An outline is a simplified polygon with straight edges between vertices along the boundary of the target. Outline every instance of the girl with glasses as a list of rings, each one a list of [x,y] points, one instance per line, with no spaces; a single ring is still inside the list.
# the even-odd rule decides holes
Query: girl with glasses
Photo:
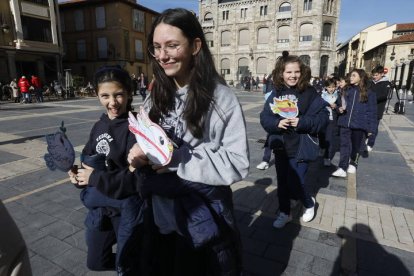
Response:
[[[233,212],[232,193],[230,185],[247,177],[249,165],[248,146],[245,123],[241,107],[236,97],[217,72],[202,29],[194,13],[183,9],[167,9],[155,20],[148,38],[149,57],[156,80],[152,91],[143,104],[151,120],[161,126],[175,145],[171,161],[167,166],[152,165],[139,146],[135,144],[128,156],[131,171],[135,172],[138,178],[135,187],[115,187],[107,192],[121,197],[138,191],[147,202],[153,227],[144,238],[151,246],[152,251],[147,254],[152,256],[149,275],[241,275],[241,252],[240,239]]]

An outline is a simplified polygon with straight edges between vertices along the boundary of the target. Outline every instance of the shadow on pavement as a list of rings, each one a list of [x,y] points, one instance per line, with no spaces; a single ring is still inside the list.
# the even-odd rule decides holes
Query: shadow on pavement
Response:
[[[251,210],[248,212],[238,210],[235,212],[242,239],[243,249],[243,255],[244,275],[248,276],[255,275],[267,275],[272,276],[281,275],[286,269],[290,263],[293,242],[300,232],[301,226],[295,223],[288,223],[283,229],[276,229],[272,227],[273,219],[261,213],[275,213],[278,208],[277,193],[277,189],[272,188],[272,178],[263,178],[256,181],[254,185],[239,189],[234,192],[234,196],[237,206],[241,206]]]
[[[347,227],[341,227],[336,234],[344,241],[338,257],[335,263],[331,276],[338,275],[392,275],[407,276],[411,275],[409,271],[401,260],[395,255],[389,252],[379,244],[374,235],[372,234],[372,240],[368,241],[357,239],[353,236],[357,233],[373,233],[370,227],[364,224],[355,224],[350,231]]]
[[[322,165],[323,159],[319,157],[316,161],[309,163],[309,166],[306,178],[306,182],[309,186],[310,193],[315,196],[318,194],[320,189],[329,187],[330,182],[330,178],[332,173],[336,170],[335,166],[326,167]]]

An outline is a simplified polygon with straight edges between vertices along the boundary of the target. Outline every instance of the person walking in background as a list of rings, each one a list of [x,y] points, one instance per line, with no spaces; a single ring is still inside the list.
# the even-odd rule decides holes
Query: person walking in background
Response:
[[[311,221],[315,215],[315,200],[311,195],[305,180],[309,161],[317,159],[319,147],[314,141],[321,130],[325,128],[328,123],[328,113],[326,109],[327,103],[321,98],[313,87],[309,86],[310,76],[304,63],[296,56],[292,56],[285,53],[276,63],[273,73],[273,80],[275,88],[268,98],[260,115],[261,124],[268,134],[275,136],[272,148],[275,155],[275,163],[278,187],[279,213],[273,224],[274,228],[282,228],[293,219],[290,213],[290,200],[301,200],[305,208],[301,219],[305,222]],[[284,117],[281,109],[269,104],[277,104],[277,101],[286,102],[289,107],[286,112],[296,112],[296,117]]]
[[[23,97],[23,102],[21,103],[31,103],[31,94],[29,90],[30,86],[30,84],[28,80],[27,80],[25,76],[23,76],[19,79],[18,86]]]
[[[391,88],[391,84],[387,76],[385,76],[384,67],[379,65],[372,70],[372,82],[370,88],[376,95],[377,105],[377,117],[376,132],[371,134],[368,138],[367,143],[367,151],[371,151],[375,144],[375,141],[377,136],[379,123],[383,116],[389,93]]]
[[[132,84],[133,94],[134,96],[137,95],[137,92],[139,89],[138,79],[136,78],[135,74],[132,74],[131,76]]]
[[[262,80],[262,88],[263,94],[266,94],[267,93],[266,88],[267,80],[267,76],[265,73]]]
[[[148,79],[145,75],[144,77],[144,73],[141,73],[139,79],[138,77],[138,82],[139,92],[142,97],[142,101],[144,101],[146,97],[146,92],[148,84]]]
[[[35,95],[37,102],[44,102],[43,96],[42,83],[39,77],[34,75],[31,76],[31,82],[30,80],[32,87],[33,85]]]
[[[339,149],[339,131],[337,125],[337,119],[338,117],[337,112],[337,108],[340,103],[340,97],[339,92],[336,88],[336,79],[327,79],[324,83],[324,88],[321,95],[324,100],[330,105],[326,107],[329,113],[329,123],[326,129],[320,137],[320,141],[324,139],[324,166],[330,166],[333,164],[331,162],[335,154]]]
[[[258,90],[260,81],[259,76],[257,76],[255,82],[256,90]]]
[[[20,102],[21,94],[18,87],[16,80],[17,79],[13,79],[10,83],[10,87],[12,90],[13,95],[13,99],[15,103],[19,103]]]
[[[370,136],[376,133],[377,117],[376,97],[375,93],[368,89],[368,78],[365,71],[361,69],[353,69],[350,75],[350,87],[344,91],[343,100],[339,109],[338,125],[340,128],[340,161],[337,170],[331,174],[336,177],[346,177],[348,173],[356,173],[358,164],[359,154],[365,135]]]

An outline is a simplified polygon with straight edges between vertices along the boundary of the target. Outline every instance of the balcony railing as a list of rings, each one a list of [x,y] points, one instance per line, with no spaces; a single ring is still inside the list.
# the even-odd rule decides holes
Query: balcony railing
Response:
[[[213,27],[214,25],[214,20],[206,20],[208,21],[203,20],[201,25],[203,26],[201,27]]]
[[[331,41],[322,41],[321,43],[321,47],[324,48],[331,48]]]

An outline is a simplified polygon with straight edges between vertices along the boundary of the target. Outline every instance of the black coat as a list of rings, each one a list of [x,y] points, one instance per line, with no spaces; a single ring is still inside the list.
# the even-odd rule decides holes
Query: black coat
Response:
[[[376,94],[377,102],[377,116],[378,120],[382,119],[386,104],[391,87],[391,83],[389,82],[388,78],[384,77],[382,79],[377,82],[372,81],[370,89]]]

